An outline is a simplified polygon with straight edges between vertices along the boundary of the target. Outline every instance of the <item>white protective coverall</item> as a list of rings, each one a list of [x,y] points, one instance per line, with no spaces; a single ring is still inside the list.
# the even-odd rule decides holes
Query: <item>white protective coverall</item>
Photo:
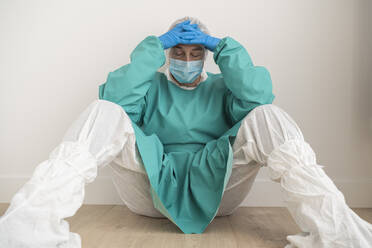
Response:
[[[85,184],[92,182],[96,178],[98,169],[108,165],[113,169],[113,180],[123,200],[132,211],[149,216],[160,217],[156,210],[152,207],[148,189],[149,185],[143,170],[143,165],[136,148],[134,132],[129,118],[126,113],[119,105],[105,100],[94,100],[80,115],[68,129],[62,141],[50,154],[49,158],[37,166],[31,178],[14,196],[8,209],[0,219],[0,248],[50,248],[54,247],[65,248],[81,247],[81,240],[78,234],[70,232],[68,223],[64,218],[73,216],[83,203]],[[361,248],[372,247],[372,226],[357,215],[346,205],[343,195],[324,172],[321,166],[317,164],[315,155],[309,144],[305,142],[301,131],[288,114],[276,105],[268,104],[256,107],[244,118],[233,146],[234,154],[234,164],[231,177],[222,200],[218,215],[231,214],[245,198],[260,167],[267,166],[270,172],[270,178],[280,184],[284,194],[284,199],[291,214],[303,232],[297,235],[293,235],[286,237],[290,243],[285,247],[318,248]]]

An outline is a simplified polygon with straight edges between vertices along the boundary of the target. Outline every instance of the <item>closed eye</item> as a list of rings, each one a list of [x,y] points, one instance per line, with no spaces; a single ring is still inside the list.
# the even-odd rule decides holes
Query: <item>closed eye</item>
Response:
[[[201,57],[202,55],[202,53],[191,53],[191,56],[194,57]]]

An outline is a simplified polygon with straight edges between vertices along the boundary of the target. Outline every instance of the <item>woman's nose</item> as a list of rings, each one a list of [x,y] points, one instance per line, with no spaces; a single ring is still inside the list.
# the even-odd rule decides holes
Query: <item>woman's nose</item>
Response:
[[[186,61],[191,61],[191,55],[190,54],[186,54]]]

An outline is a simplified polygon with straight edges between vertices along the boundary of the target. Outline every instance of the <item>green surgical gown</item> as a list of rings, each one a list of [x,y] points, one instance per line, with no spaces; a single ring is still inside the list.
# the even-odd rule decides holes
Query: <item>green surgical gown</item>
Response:
[[[233,156],[232,145],[243,118],[254,108],[260,105],[272,103],[274,98],[270,74],[266,68],[261,66],[254,66],[248,53],[244,47],[231,37],[224,37],[215,48],[213,58],[222,73],[217,74],[209,73],[207,79],[192,90],[183,89],[167,79],[166,74],[157,71],[165,62],[165,54],[159,39],[155,36],[149,36],[140,42],[131,54],[129,63],[108,74],[107,81],[99,86],[99,98],[113,102],[121,106],[131,119],[136,138],[136,143],[151,185],[150,190],[154,207],[181,229],[185,233],[202,233],[217,214],[223,194],[231,173]]]

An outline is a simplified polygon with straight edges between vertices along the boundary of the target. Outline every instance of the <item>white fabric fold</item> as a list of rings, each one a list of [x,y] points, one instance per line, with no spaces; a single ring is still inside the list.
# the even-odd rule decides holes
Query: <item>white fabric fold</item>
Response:
[[[303,233],[288,236],[287,240],[291,243],[291,247],[308,248],[312,247],[323,248],[345,248],[372,247],[372,225],[362,219],[351,210],[346,204],[344,196],[337,188],[330,178],[326,175],[321,165],[316,164],[314,153],[310,146],[305,142],[297,140],[290,140],[273,151],[268,159],[267,163],[272,179],[276,179],[280,178],[280,184],[283,192],[286,205],[293,218],[301,229]]]
[[[38,165],[29,181],[15,194],[8,209],[0,219],[0,248],[62,248],[81,248],[81,240],[78,234],[70,232],[69,223],[63,219],[74,215],[83,203],[86,184],[91,182],[96,178],[98,169],[112,162],[117,166],[117,172],[127,170],[145,177],[143,165],[136,148],[134,132],[129,117],[119,105],[103,100],[95,100],[79,116],[68,129],[61,143],[50,153],[49,158]],[[272,180],[278,182],[284,194],[284,200],[290,213],[302,231],[300,234],[286,236],[289,243],[285,248],[359,248],[372,247],[372,225],[362,219],[348,207],[342,194],[317,162],[315,154],[310,145],[305,141],[299,128],[292,118],[278,106],[267,104],[254,108],[243,120],[234,143],[234,159],[235,171],[246,166],[246,171],[251,177],[240,175],[233,177],[222,201],[232,202],[236,199],[236,207],[243,198],[242,194],[247,194],[258,171],[258,165],[267,166]],[[134,197],[127,192],[138,190],[138,184],[130,180],[129,174],[125,177],[119,175],[125,180],[113,179],[121,197],[127,200]],[[230,204],[222,205],[221,213],[231,211]],[[246,185],[246,189],[232,190],[240,185]]]
[[[357,248],[372,247],[372,225],[362,219],[347,206],[344,196],[337,188],[333,182],[325,173],[322,166],[317,163],[315,153],[310,146],[304,139],[300,129],[295,122],[284,110],[273,104],[259,106],[252,110],[244,120],[238,134],[236,142],[243,143],[242,148],[246,156],[251,158],[262,165],[268,167],[271,180],[278,182],[284,194],[284,201],[290,213],[302,231],[296,235],[290,235],[286,238],[290,243],[285,248]]]
[[[61,143],[50,153],[49,158],[38,165],[30,179],[13,197],[9,207],[5,213],[0,219],[0,248],[81,248],[81,239],[78,234],[70,232],[69,223],[63,219],[73,216],[83,203],[85,192],[85,185],[93,181],[97,175],[97,169],[104,166],[112,161],[122,149],[132,128],[129,118],[120,106],[106,100],[94,100],[79,116],[68,129]]]

